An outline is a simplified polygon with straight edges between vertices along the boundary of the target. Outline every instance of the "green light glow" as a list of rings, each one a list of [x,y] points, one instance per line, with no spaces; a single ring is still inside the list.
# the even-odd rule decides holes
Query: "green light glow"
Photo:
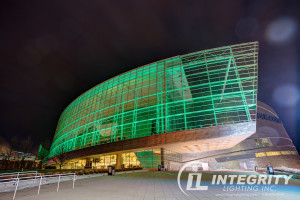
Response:
[[[87,91],[72,102],[64,111],[60,117],[49,156],[58,155],[61,144],[68,151],[116,141],[185,130],[236,123],[256,121],[257,87],[257,68],[258,42],[248,43],[212,49],[174,57],[140,67],[110,79]]]

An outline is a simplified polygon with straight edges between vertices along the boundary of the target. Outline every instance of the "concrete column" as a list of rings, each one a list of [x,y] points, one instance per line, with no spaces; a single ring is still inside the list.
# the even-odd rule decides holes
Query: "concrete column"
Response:
[[[161,167],[164,167],[165,165],[164,151],[164,148],[161,148]]]
[[[119,153],[117,154],[116,155],[116,169],[121,169],[121,165],[123,164],[123,160],[122,155],[123,154]]]

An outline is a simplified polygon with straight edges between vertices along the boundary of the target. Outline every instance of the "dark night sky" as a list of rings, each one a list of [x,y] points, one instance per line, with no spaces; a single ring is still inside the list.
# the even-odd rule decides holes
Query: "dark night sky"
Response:
[[[295,145],[300,151],[300,130],[299,111],[299,89],[297,85],[297,71],[300,67],[300,44],[299,40],[300,16],[300,1],[294,1],[272,0],[268,1],[258,0],[244,1],[240,0],[220,1],[210,0],[206,1],[139,1],[124,0],[116,1],[94,1],[90,0],[76,1],[1,1],[0,30],[1,102],[1,136],[8,140],[12,135],[18,135],[21,139],[31,135],[36,144],[47,139],[52,140],[58,119],[62,111],[71,101],[90,88],[114,76],[142,65],[173,56],[206,49],[245,42],[260,41],[259,58],[259,84],[258,99],[268,104],[276,110]]]

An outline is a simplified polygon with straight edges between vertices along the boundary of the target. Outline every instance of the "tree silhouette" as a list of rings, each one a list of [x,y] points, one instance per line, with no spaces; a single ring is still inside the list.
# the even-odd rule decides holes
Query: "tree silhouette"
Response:
[[[59,164],[60,170],[63,164],[64,164],[67,159],[68,161],[68,155],[66,153],[67,151],[64,145],[60,145],[58,150],[57,153],[60,154],[52,158],[53,162],[54,161],[58,166]]]
[[[22,140],[21,145],[21,151],[23,152],[23,156],[22,154],[21,159],[22,157],[21,162],[20,168],[26,168],[27,166],[27,160],[25,163],[25,159],[28,157],[30,157],[30,153],[29,153],[31,149],[32,145],[31,135],[30,137],[29,135],[26,139]]]
[[[3,166],[4,170],[7,170],[12,158],[14,158],[15,152],[15,150],[17,146],[18,140],[16,136],[14,136],[9,143],[8,143],[1,148],[1,155],[3,158]]]

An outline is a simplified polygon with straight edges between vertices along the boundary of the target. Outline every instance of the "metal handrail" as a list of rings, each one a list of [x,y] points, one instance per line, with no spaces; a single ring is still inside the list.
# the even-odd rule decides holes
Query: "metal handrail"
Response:
[[[16,185],[14,193],[13,200],[15,199],[17,190],[20,182],[32,181],[36,182],[37,179],[40,179],[38,187],[38,190],[37,195],[41,194],[40,193],[40,189],[43,184],[42,180],[44,179],[45,180],[53,178],[58,178],[57,183],[58,183],[57,188],[57,192],[59,191],[60,181],[61,183],[61,178],[66,177],[72,177],[73,184],[72,185],[74,190],[75,185],[75,181],[77,178],[76,174],[74,173],[66,173],[64,174],[45,175],[41,175],[26,177],[21,177],[5,179],[0,179],[0,184],[5,184],[12,183]],[[46,184],[45,182],[44,184]]]
[[[0,173],[0,176],[5,175],[18,174],[26,174],[31,173],[35,173],[38,171],[24,171],[22,172],[18,172],[4,173]]]
[[[25,172],[21,172],[5,173],[1,173],[0,175],[0,179],[1,181],[1,177],[15,177],[17,178],[22,175],[27,175],[34,174],[36,177],[38,173],[38,171],[27,171]]]

